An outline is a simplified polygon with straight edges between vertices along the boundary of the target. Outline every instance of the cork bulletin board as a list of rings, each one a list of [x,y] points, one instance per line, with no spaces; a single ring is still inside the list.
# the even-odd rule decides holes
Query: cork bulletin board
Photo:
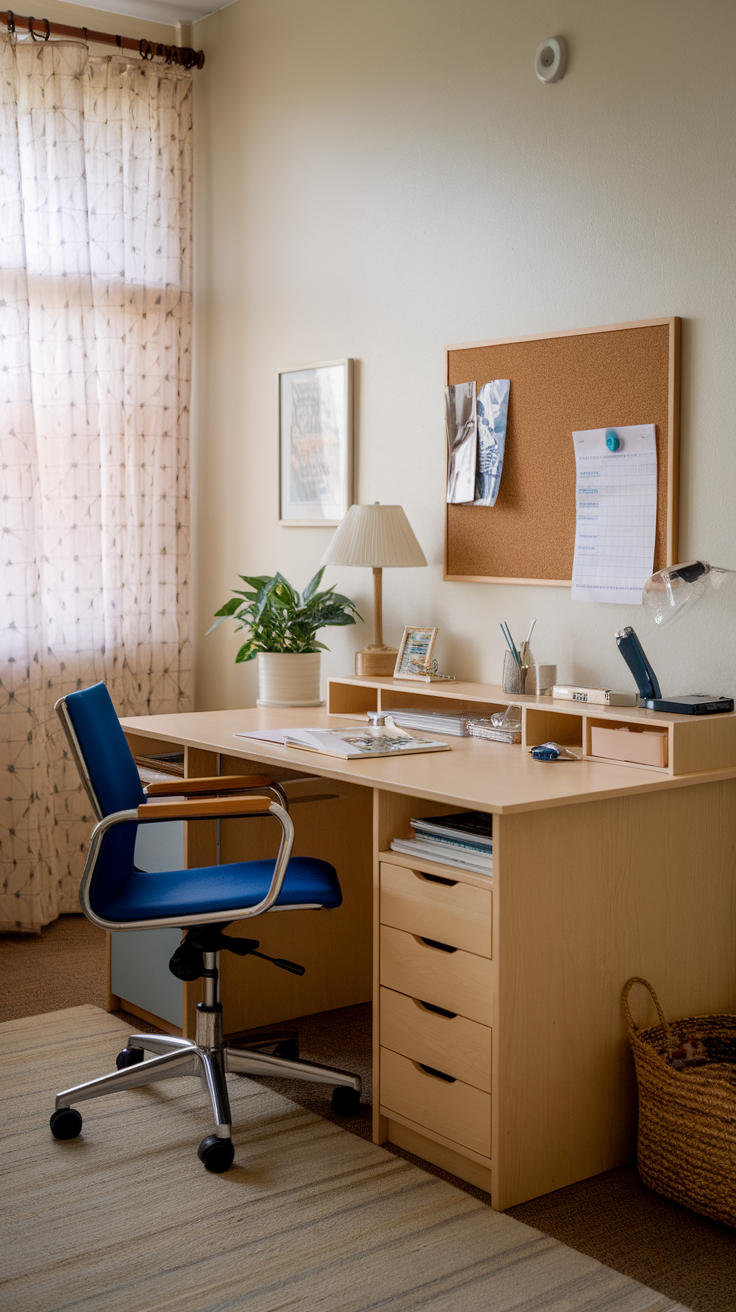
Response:
[[[576,475],[572,431],[646,424],[655,424],[658,468],[658,499],[654,571],[676,562],[678,500],[680,319],[674,317],[551,334],[446,347],[446,384],[475,381],[477,387],[494,378],[511,379],[503,472],[496,506],[446,505],[445,576],[446,581],[522,583],[553,586],[571,585],[576,521],[575,495]]]

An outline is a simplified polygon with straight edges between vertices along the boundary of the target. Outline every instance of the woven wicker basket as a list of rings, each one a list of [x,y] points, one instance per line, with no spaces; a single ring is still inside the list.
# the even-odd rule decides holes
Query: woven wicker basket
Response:
[[[655,1191],[702,1214],[736,1227],[736,1015],[693,1016],[668,1023],[652,985],[638,976],[627,981],[622,993],[622,1003],[634,1059],[639,1093],[638,1168],[643,1182]],[[637,1031],[631,1014],[628,999],[631,988],[638,982],[651,993],[661,1024]],[[686,1039],[702,1039],[709,1056],[708,1064],[677,1070],[670,1061]]]

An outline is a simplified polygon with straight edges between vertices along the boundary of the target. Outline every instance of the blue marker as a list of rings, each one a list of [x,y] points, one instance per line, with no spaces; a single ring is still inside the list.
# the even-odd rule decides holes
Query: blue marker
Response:
[[[621,447],[621,442],[615,430],[610,428],[606,430],[606,436],[605,440],[608,450],[615,453]]]

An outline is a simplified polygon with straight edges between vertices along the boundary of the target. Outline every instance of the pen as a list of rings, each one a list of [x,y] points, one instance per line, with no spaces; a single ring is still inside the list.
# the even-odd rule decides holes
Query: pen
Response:
[[[536,623],[536,619],[533,619],[530,625],[529,631],[526,638],[521,645],[520,650],[521,667],[528,666],[528,655],[531,637],[534,627]]]
[[[512,638],[507,623],[504,629],[503,621],[500,625],[510,651],[516,661],[517,665],[521,666],[521,660]]]

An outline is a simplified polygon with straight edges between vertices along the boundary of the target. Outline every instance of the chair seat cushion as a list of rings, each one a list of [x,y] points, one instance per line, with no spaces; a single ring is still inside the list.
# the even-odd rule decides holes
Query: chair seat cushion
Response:
[[[102,906],[95,905],[94,887],[91,898],[93,909],[107,920],[132,921],[166,917],[176,921],[177,917],[228,911],[256,905],[267,893],[274,870],[273,860],[261,860],[217,866],[153,873],[135,870]],[[291,857],[277,905],[295,905],[316,904],[331,909],[341,905],[342,896],[335,869],[327,862],[315,858]]]

